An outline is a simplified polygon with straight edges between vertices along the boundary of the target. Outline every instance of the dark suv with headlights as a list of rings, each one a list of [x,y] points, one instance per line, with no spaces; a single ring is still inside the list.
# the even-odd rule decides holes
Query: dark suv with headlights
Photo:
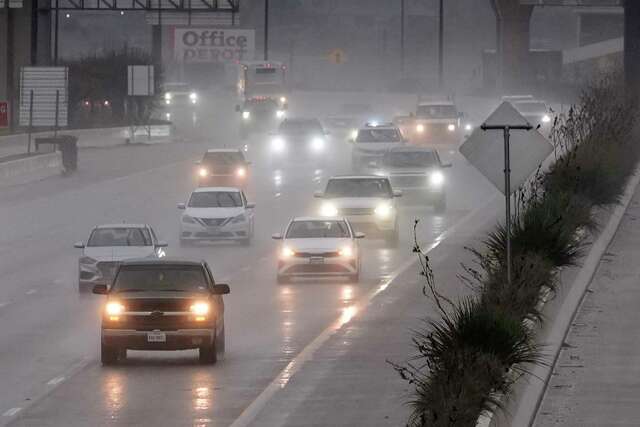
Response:
[[[223,353],[225,347],[223,295],[230,292],[228,285],[215,283],[211,270],[205,262],[159,259],[126,260],[119,267],[112,285],[98,284],[94,286],[93,293],[107,295],[107,300],[103,310],[101,332],[101,360],[104,365],[112,364],[125,359],[127,350],[175,350],[198,349],[200,362],[210,364],[216,363],[218,353]]]

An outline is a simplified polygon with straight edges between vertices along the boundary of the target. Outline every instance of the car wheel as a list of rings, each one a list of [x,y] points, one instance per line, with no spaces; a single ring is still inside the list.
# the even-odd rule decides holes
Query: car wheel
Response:
[[[440,214],[442,214],[446,212],[447,205],[446,200],[446,199],[443,195],[434,205],[434,209],[435,213]]]
[[[199,360],[201,364],[215,364],[217,361],[217,356],[216,339],[212,344],[203,346],[199,348]]]
[[[101,363],[104,365],[112,365],[118,362],[119,355],[119,349],[116,347],[106,345],[103,343],[101,343]]]
[[[217,338],[216,349],[219,355],[224,355],[226,349],[225,328],[223,324],[222,330],[218,337]]]
[[[282,275],[277,275],[277,283],[280,284],[286,284],[290,282],[290,278],[288,276]]]

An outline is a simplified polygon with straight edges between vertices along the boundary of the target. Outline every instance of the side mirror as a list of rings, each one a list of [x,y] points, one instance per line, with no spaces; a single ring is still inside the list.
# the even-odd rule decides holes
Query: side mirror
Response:
[[[315,191],[314,193],[314,197],[317,198],[324,198],[324,192],[320,191]]]
[[[235,107],[235,111],[239,113],[241,112],[241,108],[240,105],[236,105]]]
[[[256,206],[256,204],[254,203],[247,203],[246,208],[249,209],[254,209]]]
[[[403,195],[402,191],[398,190],[394,190],[393,193],[393,197],[396,198],[402,197]]]
[[[452,164],[450,163],[445,163],[447,164],[443,164],[442,163],[441,168],[451,168],[452,166]]]
[[[159,241],[156,243],[156,247],[159,248],[163,248],[168,247],[168,243],[164,241]]]
[[[85,246],[83,242],[75,242],[73,246],[75,247],[73,248],[81,249],[85,248]]]
[[[108,286],[105,284],[97,284],[93,287],[92,291],[94,294],[103,295],[107,295],[108,293]]]
[[[362,239],[366,237],[365,233],[361,232],[356,232],[354,235],[355,238],[358,239]]]
[[[272,239],[277,240],[281,240],[283,237],[281,233],[274,233],[276,234],[272,234]]]
[[[230,288],[228,284],[217,284],[215,285],[214,285],[212,290],[212,294],[217,295],[223,295],[230,294]]]
[[[181,210],[185,210],[186,208],[186,207],[185,203],[178,203],[177,206],[178,209]]]

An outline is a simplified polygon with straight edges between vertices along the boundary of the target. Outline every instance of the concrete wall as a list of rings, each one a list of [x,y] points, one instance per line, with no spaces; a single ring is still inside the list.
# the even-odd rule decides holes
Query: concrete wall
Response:
[[[53,152],[51,153],[35,155],[6,162],[0,163],[0,187],[23,184],[44,179],[62,173],[62,157],[60,152]]]

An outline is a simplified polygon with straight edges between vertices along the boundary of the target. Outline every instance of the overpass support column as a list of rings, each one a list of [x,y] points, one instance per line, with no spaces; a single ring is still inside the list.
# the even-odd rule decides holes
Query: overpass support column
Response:
[[[497,25],[497,59],[499,88],[507,92],[513,92],[525,89],[531,81],[531,69],[528,63],[530,44],[530,23],[533,7],[520,4],[519,0],[491,0],[492,6],[496,15]]]
[[[640,1],[636,0],[625,0],[625,17],[624,58],[625,78],[626,84],[629,89],[629,93],[637,99],[640,95]]]

